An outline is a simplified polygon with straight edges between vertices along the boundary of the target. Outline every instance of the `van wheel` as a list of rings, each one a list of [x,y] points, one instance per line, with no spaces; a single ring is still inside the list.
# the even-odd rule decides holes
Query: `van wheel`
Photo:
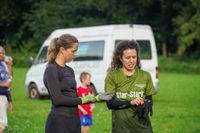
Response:
[[[40,94],[39,93],[36,85],[35,84],[31,84],[29,87],[29,98],[34,99],[39,99],[40,98]]]

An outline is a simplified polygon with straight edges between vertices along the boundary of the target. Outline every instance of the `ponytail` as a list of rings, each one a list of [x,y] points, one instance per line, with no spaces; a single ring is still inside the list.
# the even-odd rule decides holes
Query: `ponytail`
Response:
[[[49,64],[54,62],[59,51],[59,49],[57,47],[57,40],[59,39],[55,38],[51,41],[49,48],[48,49],[47,57],[48,63]]]
[[[74,43],[78,43],[78,41],[76,37],[72,35],[68,34],[64,34],[62,35],[58,38],[55,38],[52,40],[48,49],[47,57],[48,63],[49,64],[54,62],[59,52],[61,46],[62,47],[66,49],[71,48],[73,44]]]

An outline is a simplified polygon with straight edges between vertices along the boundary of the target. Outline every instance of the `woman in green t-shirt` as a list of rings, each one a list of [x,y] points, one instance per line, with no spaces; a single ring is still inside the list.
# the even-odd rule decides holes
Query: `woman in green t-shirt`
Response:
[[[113,58],[105,80],[105,91],[111,93],[116,93],[115,97],[111,100],[107,102],[108,109],[112,109],[112,133],[151,133],[153,132],[150,120],[148,114],[152,115],[152,95],[155,94],[155,89],[151,77],[149,73],[140,69],[139,46],[137,42],[133,40],[129,41],[124,41],[120,42],[114,52]]]

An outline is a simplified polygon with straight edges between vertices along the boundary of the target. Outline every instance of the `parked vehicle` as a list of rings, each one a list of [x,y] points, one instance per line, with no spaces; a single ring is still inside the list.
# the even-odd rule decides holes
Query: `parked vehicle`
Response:
[[[109,67],[114,49],[120,41],[125,40],[135,39],[139,44],[141,53],[140,52],[142,70],[143,69],[150,72],[156,91],[158,91],[158,69],[157,52],[153,33],[151,27],[147,25],[132,25],[124,24],[122,25],[108,25],[87,27],[79,28],[59,29],[52,32],[49,37],[45,40],[38,53],[38,54],[29,70],[28,70],[25,83],[26,89],[30,98],[39,98],[44,95],[48,95],[48,92],[43,83],[43,75],[45,68],[47,64],[47,58],[46,58],[48,47],[50,43],[53,38],[58,37],[62,34],[68,33],[73,35],[77,37],[79,41],[79,48],[77,52],[77,57],[68,65],[74,68],[76,79],[78,84],[80,84],[79,79],[79,75],[82,71],[86,71],[92,74],[92,81],[96,88],[98,92],[104,92],[104,81],[108,67]]]

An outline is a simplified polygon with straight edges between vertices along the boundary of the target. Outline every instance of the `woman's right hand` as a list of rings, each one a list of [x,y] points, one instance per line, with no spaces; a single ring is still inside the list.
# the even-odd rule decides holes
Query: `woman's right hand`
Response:
[[[136,105],[136,106],[144,104],[144,99],[140,97],[138,97],[130,101],[131,105]]]

